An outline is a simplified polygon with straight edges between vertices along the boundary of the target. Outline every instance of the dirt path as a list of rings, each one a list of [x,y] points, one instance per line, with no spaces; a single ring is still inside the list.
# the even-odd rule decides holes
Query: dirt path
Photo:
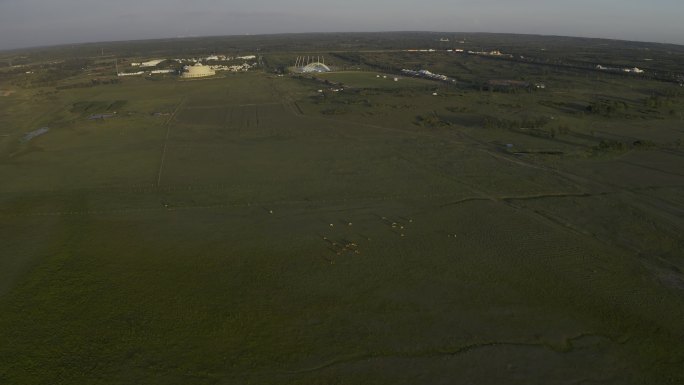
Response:
[[[168,141],[170,136],[171,126],[172,121],[174,120],[177,114],[187,99],[183,98],[178,104],[173,113],[165,123],[167,129],[162,151],[159,170],[158,171],[158,176],[156,184],[156,187],[159,188],[161,181],[164,164],[168,145]]]

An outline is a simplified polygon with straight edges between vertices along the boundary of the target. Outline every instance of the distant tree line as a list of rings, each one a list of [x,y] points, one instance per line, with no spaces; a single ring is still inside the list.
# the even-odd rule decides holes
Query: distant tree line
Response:
[[[12,84],[23,87],[34,87],[53,86],[57,85],[59,81],[81,74],[84,68],[86,68],[93,63],[89,59],[74,58],[55,63],[41,64],[22,68],[19,72],[15,71],[16,76],[12,77]]]
[[[647,150],[652,149],[658,146],[655,142],[648,140],[636,140],[630,143],[627,143],[615,140],[603,139],[595,146],[591,148],[591,152],[595,154],[600,154],[619,153],[631,150]]]
[[[644,104],[646,107],[658,109],[663,108],[671,107],[675,103],[674,98],[677,93],[672,93],[673,96],[659,95],[653,95],[649,97],[644,100]]]
[[[89,82],[83,82],[71,84],[57,86],[56,89],[61,90],[69,89],[84,88],[88,88],[97,86],[102,85],[107,85],[118,84],[122,81],[117,78],[112,78],[110,79],[93,79]]]
[[[505,119],[490,117],[485,117],[483,124],[485,128],[490,128],[505,129],[531,136],[550,139],[554,139],[557,133],[556,129],[546,127],[550,121],[548,117],[537,117],[533,118],[527,117],[519,120],[515,119]]]

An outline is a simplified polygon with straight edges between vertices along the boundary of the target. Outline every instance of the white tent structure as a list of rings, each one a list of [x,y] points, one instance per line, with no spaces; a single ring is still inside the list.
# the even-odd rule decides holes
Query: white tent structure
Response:
[[[192,66],[187,66],[184,68],[185,70],[182,75],[183,78],[195,78],[213,76],[215,75],[215,71],[211,67],[203,65],[199,63]]]
[[[333,70],[328,66],[326,65],[324,57],[318,56],[304,56],[300,57],[297,57],[294,69],[295,72],[306,73],[317,73],[330,72]]]
[[[307,73],[312,73],[314,72],[319,73],[326,72],[330,72],[331,70],[328,66],[322,63],[318,62],[314,62],[307,65],[302,68],[302,72]]]

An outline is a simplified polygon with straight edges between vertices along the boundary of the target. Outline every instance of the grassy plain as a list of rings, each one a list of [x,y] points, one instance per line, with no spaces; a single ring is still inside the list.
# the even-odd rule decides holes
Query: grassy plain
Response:
[[[579,76],[559,68],[536,73],[526,64],[498,63],[473,57],[434,59],[449,76],[461,77],[462,87],[411,79],[394,82],[374,76],[383,72],[332,73],[313,79],[256,72],[198,81],[127,79],[121,83],[57,90],[53,87],[20,88],[0,100],[0,339],[0,382],[10,384],[344,384],[489,383],[536,384],[602,383],[631,384],[684,382],[684,277],[684,185],[681,111],[684,101],[674,85],[652,80],[597,75]],[[468,83],[487,78],[493,67],[499,79],[526,73],[530,80],[546,82],[547,90],[506,92],[479,90]],[[608,115],[590,113],[586,108],[601,99],[626,103]],[[51,131],[24,144],[20,140],[26,133],[47,125]],[[117,108],[115,118],[89,121],[89,115]],[[333,92],[322,85],[324,80],[345,83],[344,92]],[[649,108],[649,98],[657,93],[667,100]],[[390,54],[368,54],[368,63]]]

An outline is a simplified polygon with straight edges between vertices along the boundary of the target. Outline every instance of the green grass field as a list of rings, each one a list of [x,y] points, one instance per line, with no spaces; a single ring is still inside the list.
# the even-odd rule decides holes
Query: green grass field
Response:
[[[350,90],[318,94],[319,82],[258,72],[200,81],[128,79],[120,84],[75,89],[27,88],[0,98],[0,365],[0,384],[429,384],[444,383],[571,384],[575,383],[660,384],[684,382],[684,288],[683,149],[680,117],[666,111],[684,106],[681,96],[655,112],[637,106],[652,90],[669,87],[649,80],[595,83],[563,73],[547,74],[548,92],[503,93],[444,87],[426,80],[377,78],[374,72],[329,73],[320,78],[345,84]],[[612,118],[585,113],[584,106],[603,98],[623,99],[633,107]],[[22,144],[21,137],[44,125],[51,131]],[[115,117],[88,121],[88,116],[116,109]],[[548,119],[541,128],[519,127],[542,117]],[[611,139],[626,143],[624,148],[600,146]],[[492,117],[506,120],[485,124]]]

